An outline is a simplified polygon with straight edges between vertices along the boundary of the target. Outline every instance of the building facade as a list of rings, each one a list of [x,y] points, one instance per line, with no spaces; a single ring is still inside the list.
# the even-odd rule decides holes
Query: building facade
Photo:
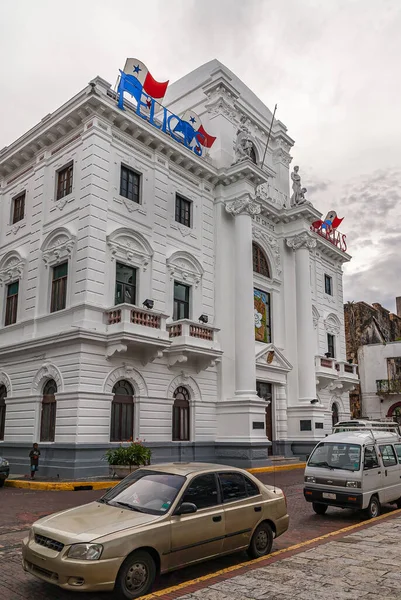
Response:
[[[81,92],[0,153],[0,417],[0,453],[8,457],[15,473],[26,468],[28,451],[34,441],[40,442],[43,473],[71,477],[105,474],[105,449],[139,437],[152,447],[154,461],[209,460],[249,467],[266,463],[269,454],[304,456],[331,428],[333,418],[349,417],[348,391],[358,380],[354,365],[346,362],[341,265],[351,257],[336,242],[310,229],[320,214],[306,198],[290,199],[290,152],[293,142],[282,122],[274,121],[266,157],[263,161],[272,113],[231,71],[214,59],[169,87],[165,103],[175,115],[194,110],[217,140],[204,156],[200,156],[158,127],[128,101],[122,111],[109,84],[98,76]]]
[[[359,363],[359,351],[362,346],[372,344],[387,344],[401,339],[401,297],[396,297],[397,314],[393,314],[378,303],[371,305],[364,302],[347,302],[344,307],[347,358],[353,363]],[[371,407],[370,403],[365,408],[363,405],[363,399],[360,385],[356,385],[354,389],[350,392],[350,399],[351,415],[355,418],[359,418],[363,416],[369,416],[369,411]],[[383,359],[378,358],[379,362]]]

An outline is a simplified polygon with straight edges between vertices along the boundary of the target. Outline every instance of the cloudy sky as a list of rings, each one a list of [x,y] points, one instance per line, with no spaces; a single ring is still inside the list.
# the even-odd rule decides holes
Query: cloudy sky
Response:
[[[16,0],[3,3],[0,24],[0,38],[2,95],[0,101],[0,148],[7,145],[81,89],[97,74],[113,84],[126,56],[136,56],[144,61],[157,79],[173,81],[210,59],[217,58],[232,70],[271,108],[278,104],[277,117],[287,125],[290,134],[296,141],[293,164],[299,164],[303,184],[308,188],[310,200],[324,213],[333,208],[344,219],[341,229],[348,237],[348,246],[354,260],[346,267],[345,300],[378,302],[395,311],[394,297],[401,294],[401,123],[400,112],[401,0],[154,0],[147,2],[124,0],[115,3],[108,0],[70,0],[66,3],[55,0]]]

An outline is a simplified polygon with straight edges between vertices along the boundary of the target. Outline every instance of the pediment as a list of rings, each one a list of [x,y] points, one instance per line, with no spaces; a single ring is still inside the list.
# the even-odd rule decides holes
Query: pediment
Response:
[[[288,372],[292,370],[292,365],[285,357],[283,353],[272,343],[268,344],[258,344],[255,349],[256,366],[282,372]]]

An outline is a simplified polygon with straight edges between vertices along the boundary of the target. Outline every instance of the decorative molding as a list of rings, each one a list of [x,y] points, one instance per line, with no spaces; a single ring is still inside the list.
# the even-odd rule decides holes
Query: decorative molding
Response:
[[[145,215],[147,214],[143,204],[135,202],[126,198],[122,196],[114,196],[113,199],[116,203],[124,205],[126,209],[127,209],[129,213],[138,212],[141,214]]]
[[[10,251],[3,259],[0,263],[0,286],[4,285],[23,278],[23,273],[25,265],[25,261],[17,251]]]
[[[42,257],[46,267],[52,266],[56,265],[65,260],[69,260],[71,257],[73,249],[75,245],[75,237],[67,228],[63,227],[55,230],[47,236],[41,247],[42,253]]]
[[[280,147],[273,150],[272,157],[273,161],[273,165],[278,164],[282,164],[288,168],[292,160],[293,160],[289,153],[282,148]]]
[[[110,249],[112,261],[119,259],[133,265],[141,268],[146,271],[151,261],[153,254],[153,249],[149,243],[143,235],[128,228],[122,228],[115,231],[107,237],[107,244]]]
[[[246,213],[251,216],[256,215],[261,213],[261,205],[252,198],[249,195],[244,198],[238,199],[231,201],[225,203],[225,208],[228,213],[234,216]]]
[[[50,363],[45,363],[39,370],[34,377],[31,390],[33,395],[39,395],[43,393],[43,388],[46,381],[52,379],[56,382],[57,386],[57,392],[63,392],[63,379],[60,370],[54,365]]]
[[[1,371],[0,374],[0,385],[4,385],[6,387],[7,393],[7,397],[13,396],[12,395],[12,386],[10,377],[3,371]]]
[[[276,270],[278,276],[280,276],[282,272],[281,258],[278,240],[269,234],[262,231],[253,224],[252,230],[253,234],[253,238],[258,241],[263,243],[270,249],[273,256]]]
[[[107,376],[104,382],[103,387],[104,393],[112,394],[113,388],[116,382],[123,379],[129,381],[133,386],[136,399],[139,397],[143,398],[148,396],[147,386],[145,380],[141,374],[129,364],[123,362],[123,366],[113,369]]]
[[[196,258],[186,251],[176,251],[166,261],[168,271],[170,276],[170,280],[178,279],[186,283],[194,285],[197,288],[200,283],[204,272],[204,270],[201,264]]]
[[[333,314],[329,314],[324,321],[325,330],[329,333],[333,335],[337,335],[340,333],[341,329],[341,323],[337,316]]]
[[[313,323],[314,329],[317,329],[319,322],[320,318],[320,314],[316,307],[314,306],[312,306]]]
[[[58,200],[56,200],[54,201],[54,205],[61,211],[63,210],[67,203],[70,203],[74,201],[75,200],[75,196],[74,198],[73,194],[68,194],[70,195],[65,196]]]
[[[295,251],[302,248],[312,249],[316,247],[317,243],[316,239],[310,235],[306,232],[305,232],[291,238],[286,238],[286,243],[288,247]]]
[[[201,401],[201,393],[198,385],[196,381],[191,377],[182,372],[182,373],[174,378],[170,383],[167,392],[167,398],[172,399],[175,391],[177,388],[182,386],[188,389],[190,393],[190,401],[197,402]]]

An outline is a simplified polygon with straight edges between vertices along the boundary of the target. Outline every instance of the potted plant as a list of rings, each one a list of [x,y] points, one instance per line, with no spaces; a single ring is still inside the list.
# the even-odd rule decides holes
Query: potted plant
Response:
[[[137,439],[128,446],[124,446],[120,445],[118,448],[110,449],[106,452],[106,459],[110,468],[111,476],[122,479],[132,472],[143,466],[149,465],[152,453],[150,448],[148,448],[143,444],[141,440]]]

